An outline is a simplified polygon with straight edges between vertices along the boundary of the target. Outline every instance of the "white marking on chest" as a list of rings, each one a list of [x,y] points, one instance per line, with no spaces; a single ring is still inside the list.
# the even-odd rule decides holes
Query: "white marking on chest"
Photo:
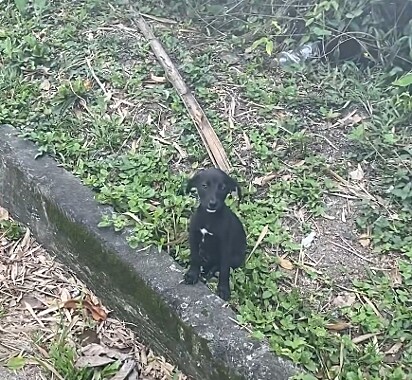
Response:
[[[213,233],[209,232],[206,228],[201,228],[200,231],[202,235],[202,241],[203,243],[206,235],[210,235],[213,236]]]

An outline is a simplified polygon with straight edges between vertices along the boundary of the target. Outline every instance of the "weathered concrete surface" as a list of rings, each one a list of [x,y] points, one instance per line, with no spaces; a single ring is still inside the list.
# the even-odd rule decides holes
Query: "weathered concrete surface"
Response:
[[[223,301],[215,295],[203,284],[188,286],[182,284],[182,269],[165,253],[149,249],[137,251],[130,248],[122,235],[110,229],[101,229],[97,227],[102,215],[110,211],[109,207],[103,207],[94,200],[92,191],[82,185],[78,179],[58,166],[52,158],[44,157],[34,160],[37,150],[34,144],[17,137],[17,131],[9,126],[0,126],[0,205],[8,209],[16,219],[29,226],[37,240],[46,248],[56,254],[59,260],[70,268],[108,304],[124,320],[133,324],[142,340],[159,354],[163,354],[175,363],[185,372],[197,380],[242,379],[265,380],[287,380],[294,372],[294,368],[288,362],[274,356],[269,350],[267,345],[253,340],[230,319],[235,317],[233,311],[223,307]]]

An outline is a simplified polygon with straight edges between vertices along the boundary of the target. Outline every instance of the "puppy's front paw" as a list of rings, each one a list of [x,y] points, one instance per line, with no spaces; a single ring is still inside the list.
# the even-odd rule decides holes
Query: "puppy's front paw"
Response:
[[[224,301],[228,301],[230,298],[230,289],[225,287],[218,287],[218,291],[217,292],[218,296],[224,300]]]
[[[189,269],[187,273],[184,276],[184,280],[185,284],[189,284],[192,285],[197,283],[199,279],[199,272],[195,270],[191,270]]]

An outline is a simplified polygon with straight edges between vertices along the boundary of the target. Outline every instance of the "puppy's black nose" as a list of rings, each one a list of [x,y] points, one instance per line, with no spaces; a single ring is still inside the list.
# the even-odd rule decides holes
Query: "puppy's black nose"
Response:
[[[213,209],[217,206],[217,202],[213,200],[211,200],[210,202],[209,200],[208,207],[208,208]]]

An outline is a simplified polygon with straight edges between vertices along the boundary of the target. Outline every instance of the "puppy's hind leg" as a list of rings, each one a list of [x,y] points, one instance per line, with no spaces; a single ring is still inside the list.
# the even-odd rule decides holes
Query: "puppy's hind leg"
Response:
[[[246,254],[241,252],[231,258],[230,265],[230,266],[232,269],[236,269],[244,265],[246,257],[245,255]]]
[[[245,264],[246,256],[246,250],[247,246],[244,238],[244,242],[241,242],[235,245],[232,251],[232,253],[230,257],[230,267],[233,269],[239,268]]]
[[[218,284],[218,296],[223,299],[223,300],[228,301],[230,297],[230,285],[229,281],[230,275],[230,262],[229,262],[227,258],[223,259],[220,266],[220,270]]]
[[[204,277],[206,281],[209,281],[212,277],[216,276],[216,273],[219,269],[219,267],[216,263],[215,265],[207,266],[204,269],[203,277]]]

